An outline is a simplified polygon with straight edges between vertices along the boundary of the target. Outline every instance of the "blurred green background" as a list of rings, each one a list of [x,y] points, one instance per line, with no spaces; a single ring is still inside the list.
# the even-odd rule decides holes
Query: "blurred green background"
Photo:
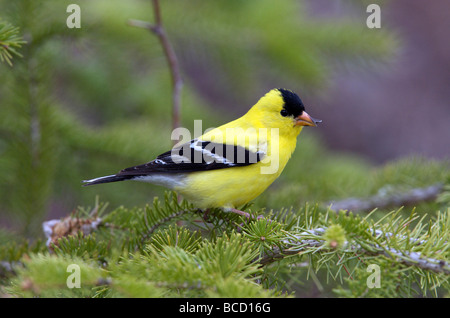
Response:
[[[324,120],[319,128],[306,130],[301,134],[296,152],[281,177],[254,203],[257,208],[275,209],[302,206],[306,202],[324,204],[332,200],[373,195],[381,191],[400,191],[446,181],[449,175],[450,135],[449,79],[446,70],[450,65],[449,44],[443,31],[448,30],[449,3],[445,1],[313,1],[173,0],[161,2],[163,22],[179,60],[184,82],[182,94],[182,125],[192,130],[194,119],[203,119],[203,129],[217,126],[242,115],[267,91],[275,87],[290,88],[301,96],[310,115]],[[143,206],[165,192],[162,188],[139,182],[117,183],[84,188],[80,185],[82,180],[115,173],[123,168],[147,162],[171,147],[171,85],[169,71],[159,40],[148,31],[126,25],[129,18],[153,22],[152,1],[86,0],[0,0],[0,22],[19,27],[19,33],[27,43],[17,50],[23,57],[13,57],[13,68],[6,63],[0,63],[0,224],[2,228],[29,237],[42,236],[41,224],[45,220],[66,215],[79,206],[92,206],[97,195],[113,209],[119,206]],[[382,29],[369,29],[366,25],[368,3],[379,3],[382,9]],[[77,3],[81,9],[81,29],[69,29],[66,25],[67,5]]]

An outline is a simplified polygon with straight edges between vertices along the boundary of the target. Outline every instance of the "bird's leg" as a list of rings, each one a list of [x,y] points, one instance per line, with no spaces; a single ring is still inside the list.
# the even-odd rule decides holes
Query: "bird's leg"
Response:
[[[233,208],[232,207],[229,211],[240,215],[243,216],[247,217],[245,218],[250,218],[250,214],[246,212]]]
[[[205,222],[207,222],[209,213],[210,211],[209,207],[208,209],[205,210],[202,217]]]
[[[250,214],[246,212],[233,208],[232,208],[228,211],[235,213],[240,214],[238,215],[244,216],[249,219],[251,218]],[[256,219],[258,220],[262,218],[264,218],[264,216],[263,215],[259,215]]]

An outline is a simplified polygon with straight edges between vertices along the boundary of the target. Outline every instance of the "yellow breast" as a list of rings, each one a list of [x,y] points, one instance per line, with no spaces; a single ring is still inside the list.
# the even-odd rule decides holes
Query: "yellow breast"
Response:
[[[284,138],[280,136],[277,141],[270,137],[267,141],[267,156],[260,162],[246,166],[214,170],[203,172],[196,172],[190,173],[183,188],[175,189],[188,200],[201,209],[217,207],[222,208],[236,208],[245,204],[259,196],[264,191],[279,177],[296,147],[296,138]]]

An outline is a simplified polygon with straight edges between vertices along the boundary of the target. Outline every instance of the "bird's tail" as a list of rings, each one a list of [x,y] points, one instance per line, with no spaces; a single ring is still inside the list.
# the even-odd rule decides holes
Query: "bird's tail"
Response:
[[[83,186],[95,185],[96,184],[107,183],[121,181],[128,180],[133,178],[136,176],[128,175],[108,175],[110,176],[106,176],[92,179],[88,180],[83,180]]]

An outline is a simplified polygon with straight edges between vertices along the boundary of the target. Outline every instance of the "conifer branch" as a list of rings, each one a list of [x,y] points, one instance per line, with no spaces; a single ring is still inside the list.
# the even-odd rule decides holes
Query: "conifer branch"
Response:
[[[150,226],[148,221],[147,219],[147,215],[148,214],[144,213],[144,217],[147,230],[147,231],[143,236],[142,234],[141,242],[143,242],[149,238],[158,228],[164,224],[169,222],[174,219],[178,218],[188,212],[185,210],[181,210],[171,214],[164,218],[159,220],[158,223],[153,224],[153,226]]]
[[[408,266],[412,266],[420,268],[424,270],[431,271],[437,273],[442,273],[446,275],[450,275],[450,266],[449,261],[439,260],[432,258],[425,257],[419,252],[415,252],[401,251],[396,249],[390,248],[386,251],[380,248],[379,252],[372,254],[374,255],[384,255],[385,257],[392,258],[399,262]],[[369,251],[368,254],[371,254]]]
[[[350,244],[347,240],[344,244],[347,251],[350,250],[357,254],[364,254],[372,256],[377,255],[382,255],[397,262],[407,265],[438,273],[442,273],[446,275],[450,275],[450,265],[448,261],[431,258],[425,256],[419,252],[404,251],[394,248],[381,246],[377,244],[366,243],[363,248],[360,244]],[[324,247],[325,240],[318,238],[313,238],[322,236],[325,232],[326,228],[321,227],[309,230],[293,236],[283,241],[285,245],[282,250],[278,247],[274,248],[272,252],[265,255],[258,262],[263,266],[267,265],[273,262],[295,254],[300,254],[312,249],[318,251]],[[376,236],[393,237],[393,233],[378,231],[375,231]],[[410,239],[411,242],[418,245],[427,243],[423,240]]]
[[[173,48],[169,40],[166,32],[163,26],[161,12],[159,2],[158,0],[153,0],[154,24],[145,21],[129,19],[128,24],[132,26],[146,29],[158,37],[162,47],[170,69],[173,89],[172,100],[172,123],[173,129],[180,127],[181,97],[181,92],[183,83],[177,57]]]
[[[0,19],[0,61],[5,62],[11,66],[13,66],[11,61],[14,55],[19,57],[23,57],[16,49],[21,47],[27,41],[23,41],[22,37],[18,35],[19,31],[19,28],[15,27],[8,23],[2,22]]]

